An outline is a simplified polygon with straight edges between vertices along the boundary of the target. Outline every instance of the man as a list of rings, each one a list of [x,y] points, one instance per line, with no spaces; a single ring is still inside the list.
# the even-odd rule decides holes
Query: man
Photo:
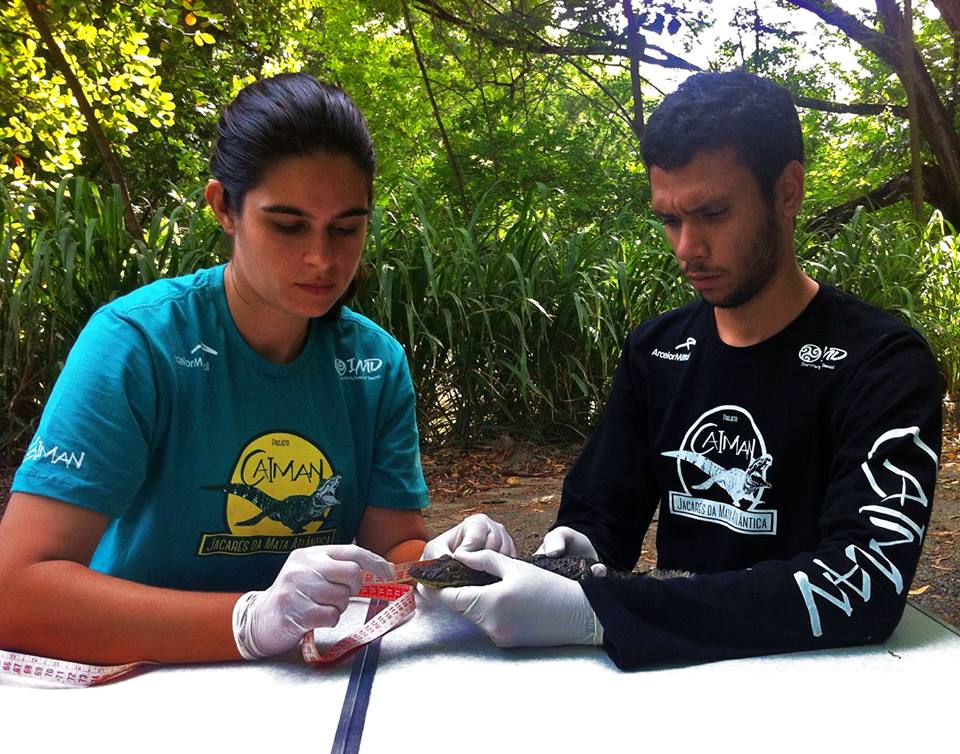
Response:
[[[592,578],[577,584],[491,550],[469,552],[456,533],[442,541],[466,564],[503,576],[495,585],[422,592],[474,620],[501,646],[600,642],[620,668],[666,661],[700,661],[882,641],[899,623],[929,517],[940,449],[941,413],[936,362],[922,338],[898,320],[804,274],[796,262],[794,231],[804,192],[803,144],[799,121],[789,93],[768,80],[739,72],[694,74],[652,114],[642,145],[650,177],[653,206],[685,276],[703,300],[643,323],[628,336],[600,424],[565,479],[557,523],[540,548],[549,554],[577,553],[596,557],[612,568],[630,570],[638,559],[644,534],[659,503],[658,567],[696,574],[681,578]]]

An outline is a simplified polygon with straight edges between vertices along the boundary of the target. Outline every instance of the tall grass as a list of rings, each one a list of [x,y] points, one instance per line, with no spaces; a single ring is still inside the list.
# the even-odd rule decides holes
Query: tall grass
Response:
[[[935,212],[924,226],[908,219],[872,216],[858,209],[851,220],[836,233],[828,235],[801,236],[800,259],[809,273],[855,295],[880,308],[897,314],[926,337],[938,359],[944,391],[955,401],[960,390],[960,238],[939,212]]]
[[[0,185],[0,412],[0,458],[13,456],[31,434],[47,395],[78,332],[98,306],[160,277],[182,274],[214,261],[219,234],[214,222],[196,210],[199,195],[153,213],[142,241],[132,239],[124,227],[122,196],[116,186],[104,191],[81,177],[63,180],[53,193],[39,189],[25,202],[14,200]]]
[[[624,337],[633,325],[693,299],[655,221],[640,207],[630,207],[573,232],[553,211],[552,191],[539,185],[513,203],[486,201],[466,223],[410,185],[386,197],[372,218],[367,260],[373,272],[356,306],[393,333],[407,349],[417,394],[421,431],[426,441],[467,441],[506,431],[533,438],[584,435],[602,408]],[[0,192],[0,410],[7,419],[0,427],[0,456],[13,457],[28,439],[47,394],[78,331],[97,306],[156,278],[186,273],[218,261],[218,229],[209,214],[198,211],[199,194],[152,214],[142,243],[132,241],[124,229],[119,191],[101,191],[81,179],[71,179],[49,194],[37,193],[26,206],[17,206]],[[902,316],[928,338],[939,358],[946,388],[954,397],[960,390],[960,240],[938,214],[924,227],[898,218],[858,214],[836,234],[800,237],[800,261],[811,274]]]
[[[376,283],[368,288],[361,306],[399,338],[408,351],[420,402],[421,428],[428,439],[447,438],[463,441],[504,429],[528,435],[588,432],[603,404],[624,337],[633,325],[693,299],[654,220],[643,210],[631,207],[584,230],[570,234],[550,211],[550,192],[541,186],[527,194],[505,222],[484,224],[487,208],[480,207],[469,223],[458,223],[444,207],[427,206],[414,187],[374,215],[370,260]],[[900,316],[927,336],[940,360],[946,389],[955,393],[960,385],[960,300],[960,260],[957,237],[938,214],[925,227],[897,218],[878,218],[859,212],[837,234],[800,237],[802,265],[813,275]]]
[[[408,351],[420,408],[421,430],[427,438],[463,441],[506,429],[529,436],[583,433],[601,406],[628,327],[686,299],[670,255],[650,225],[625,212],[578,233],[566,233],[550,211],[550,191],[538,185],[513,208],[498,208],[499,224],[483,224],[488,208],[481,206],[467,224],[459,224],[445,208],[428,207],[413,186],[400,204],[396,198],[373,216],[370,262],[375,274],[362,306],[401,341]]]

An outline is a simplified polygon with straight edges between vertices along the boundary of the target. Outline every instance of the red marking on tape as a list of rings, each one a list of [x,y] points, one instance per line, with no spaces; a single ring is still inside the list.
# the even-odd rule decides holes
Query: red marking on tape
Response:
[[[382,579],[369,573],[365,573],[363,584],[357,596],[390,601],[389,605],[368,621],[357,631],[345,637],[321,653],[316,646],[314,632],[310,631],[305,634],[301,643],[302,656],[307,663],[312,665],[327,664],[337,661],[350,652],[387,633],[406,621],[415,612],[415,601],[413,588],[409,583],[409,568],[417,563],[409,562],[395,564],[396,577],[392,579]]]

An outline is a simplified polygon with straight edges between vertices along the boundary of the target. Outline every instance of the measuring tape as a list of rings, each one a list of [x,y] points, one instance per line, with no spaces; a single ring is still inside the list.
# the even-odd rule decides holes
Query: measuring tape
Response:
[[[156,663],[144,661],[112,666],[99,666],[54,659],[32,655],[0,650],[0,677],[5,676],[17,678],[34,685],[47,685],[57,687],[85,687],[100,684],[128,674],[138,668]]]
[[[415,609],[414,589],[409,583],[408,569],[414,563],[401,563],[395,565],[397,577],[386,581],[366,572],[361,589],[356,596],[389,601],[388,606],[378,613],[355,632],[345,637],[323,652],[318,651],[312,629],[305,634],[301,643],[301,653],[304,661],[311,665],[321,665],[333,663],[348,653],[385,634],[409,619]],[[23,681],[25,685],[38,685],[56,687],[87,687],[105,683],[129,674],[141,667],[158,664],[150,661],[139,661],[120,665],[104,666],[79,663],[4,650],[0,650],[0,680],[5,676]]]
[[[346,654],[389,632],[407,620],[415,610],[414,590],[410,583],[409,568],[417,563],[395,563],[396,577],[387,581],[365,572],[363,584],[357,596],[389,601],[389,605],[369,620],[357,631],[342,639],[322,653],[316,647],[313,629],[306,633],[301,643],[301,653],[304,661],[311,665],[326,664],[334,662]]]

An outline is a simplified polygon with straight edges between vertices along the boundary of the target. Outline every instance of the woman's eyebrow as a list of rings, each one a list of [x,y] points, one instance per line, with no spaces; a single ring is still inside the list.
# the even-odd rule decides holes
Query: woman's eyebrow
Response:
[[[288,205],[269,205],[261,207],[261,211],[271,213],[276,213],[294,215],[307,218],[309,214],[300,208]]]
[[[292,215],[307,218],[311,218],[310,214],[302,209],[294,206],[277,204],[275,205],[268,205],[261,208],[262,212]],[[340,219],[357,216],[368,216],[371,212],[368,207],[354,207],[343,211],[336,215],[334,219]]]

